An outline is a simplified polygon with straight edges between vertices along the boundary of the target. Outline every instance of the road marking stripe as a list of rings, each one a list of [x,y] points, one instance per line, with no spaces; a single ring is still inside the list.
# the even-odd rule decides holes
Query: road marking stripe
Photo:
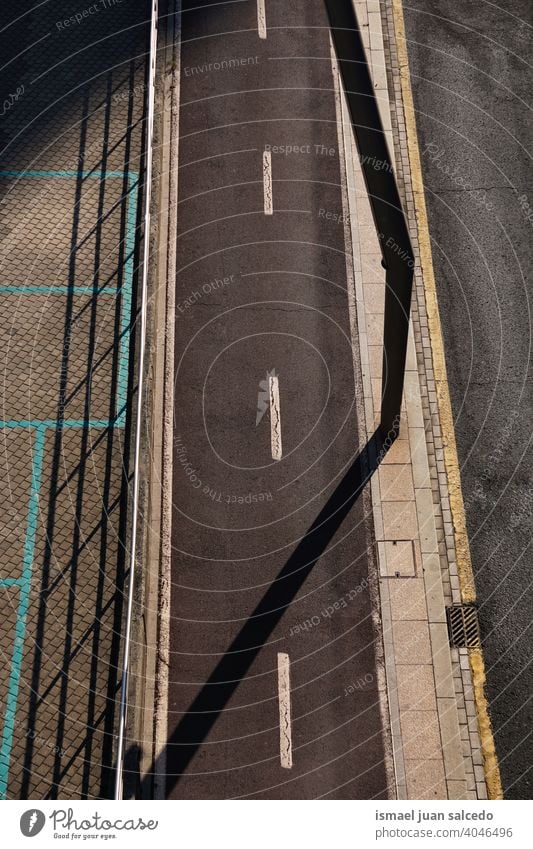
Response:
[[[271,151],[263,151],[263,173],[264,195],[264,211],[265,215],[273,215],[272,175]]]
[[[278,653],[278,691],[280,726],[280,761],[283,768],[292,768],[292,742],[291,719],[290,685],[289,662],[289,656],[285,653]]]
[[[266,19],[265,0],[257,0],[257,12],[258,30],[259,38],[263,39],[267,39]]]
[[[280,410],[279,385],[279,378],[274,375],[269,375],[269,382],[270,416],[271,430],[271,446],[272,458],[275,460],[281,460],[282,456],[281,421]]]

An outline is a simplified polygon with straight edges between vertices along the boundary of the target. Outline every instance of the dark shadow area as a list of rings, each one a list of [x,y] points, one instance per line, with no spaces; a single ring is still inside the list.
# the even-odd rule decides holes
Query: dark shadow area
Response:
[[[348,470],[259,603],[235,638],[167,742],[165,756],[167,767],[167,794],[175,787],[231,697],[248,671],[253,662],[331,541],[385,455],[393,440],[385,443],[378,429],[364,448],[356,457]],[[156,763],[143,781],[143,797],[149,796]]]
[[[70,0],[56,0],[25,7],[15,0],[6,0],[2,4],[2,19],[0,27],[0,52],[2,56],[1,99],[5,109],[0,119],[0,167],[39,167],[35,162],[71,134],[80,120],[80,108],[88,90],[101,90],[102,103],[106,100],[105,87],[109,72],[114,74],[114,95],[118,97],[132,60],[143,74],[146,27],[149,19],[148,0],[132,3],[109,3],[107,7],[95,3],[94,13],[79,18],[85,7],[75,8]],[[101,104],[95,101],[93,109],[98,110]]]
[[[129,745],[124,754],[123,763],[123,799],[128,800],[142,798],[142,791],[140,775],[140,768],[142,752],[141,746],[135,742]]]
[[[380,426],[385,436],[393,430],[399,432],[400,414],[403,390],[414,267],[414,258],[407,226],[377,102],[376,94],[352,0],[325,0],[334,46],[365,183],[382,254],[382,264],[386,271],[385,312],[384,321],[381,416]]]

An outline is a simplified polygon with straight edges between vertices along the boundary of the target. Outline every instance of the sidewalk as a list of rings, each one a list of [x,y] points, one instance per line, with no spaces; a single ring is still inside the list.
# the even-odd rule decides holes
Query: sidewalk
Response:
[[[482,656],[479,648],[450,648],[445,608],[474,600],[458,473],[449,484],[457,465],[451,416],[446,417],[447,386],[436,300],[431,287],[431,258],[421,179],[417,166],[417,139],[410,98],[410,86],[400,0],[388,0],[384,3],[357,1],[356,8],[390,150],[394,161],[415,255],[415,280],[400,439],[391,447],[371,484],[378,563],[389,704],[398,798],[487,798],[487,783],[493,799],[499,792],[499,778],[482,690]],[[381,256],[345,103],[342,109],[349,219],[351,225],[358,327],[362,362],[364,403],[368,438],[379,422],[384,296],[385,284]],[[479,683],[474,693],[471,664]],[[415,204],[413,184],[419,189]],[[485,733],[480,736],[480,717]],[[428,318],[427,303],[433,312]]]

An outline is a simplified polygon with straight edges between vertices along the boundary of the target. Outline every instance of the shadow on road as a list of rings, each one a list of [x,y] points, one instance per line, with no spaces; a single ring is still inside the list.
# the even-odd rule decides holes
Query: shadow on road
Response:
[[[330,497],[226,652],[168,740],[160,760],[172,766],[172,774],[167,774],[167,795],[175,787],[231,697],[319,559],[323,555],[332,539],[384,457],[390,445],[384,440],[378,429],[362,451],[357,455],[349,469]],[[158,764],[154,763],[142,783],[142,797],[150,797],[153,776],[158,770]]]

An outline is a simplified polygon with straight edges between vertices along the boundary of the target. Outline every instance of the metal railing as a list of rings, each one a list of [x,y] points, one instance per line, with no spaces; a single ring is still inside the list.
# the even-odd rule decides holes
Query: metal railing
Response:
[[[383,435],[395,438],[399,432],[405,368],[414,267],[414,258],[407,226],[383,129],[373,84],[357,19],[352,0],[325,0],[335,50],[372,213],[379,240],[386,277],[381,409],[380,428]]]
[[[131,505],[132,517],[129,557],[129,579],[126,612],[125,636],[119,709],[119,723],[117,743],[114,798],[118,800],[122,799],[124,751],[124,740],[127,716],[128,688],[131,633],[135,580],[136,554],[138,529],[140,467],[141,432],[143,417],[143,399],[146,338],[148,271],[150,243],[150,216],[152,173],[152,156],[154,125],[154,109],[157,42],[158,0],[152,0],[149,45],[149,63],[146,96],[146,117],[145,184],[143,220],[143,241],[141,269],[139,316],[139,343],[134,447],[132,495]]]

